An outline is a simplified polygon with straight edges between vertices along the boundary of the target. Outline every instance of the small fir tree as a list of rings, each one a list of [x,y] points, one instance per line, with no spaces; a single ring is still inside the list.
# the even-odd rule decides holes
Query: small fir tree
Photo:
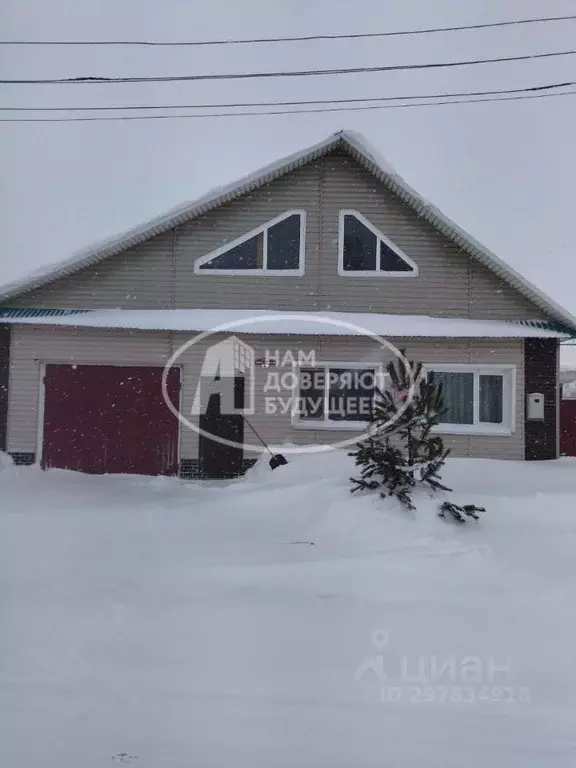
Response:
[[[370,419],[371,425],[370,436],[356,446],[356,450],[348,455],[354,457],[356,466],[362,467],[359,478],[350,478],[354,486],[351,491],[379,489],[382,497],[395,496],[407,509],[415,509],[411,496],[415,487],[420,484],[426,485],[434,491],[452,491],[442,483],[440,473],[450,452],[445,446],[441,436],[432,433],[433,427],[437,425],[444,410],[441,385],[436,385],[432,376],[422,376],[422,363],[408,362],[402,354],[402,361],[397,364],[390,362],[387,368],[390,384],[384,391],[378,390]],[[462,508],[446,503],[441,510],[443,518],[449,511],[458,522],[463,522],[481,509],[468,504],[466,515],[459,514]]]

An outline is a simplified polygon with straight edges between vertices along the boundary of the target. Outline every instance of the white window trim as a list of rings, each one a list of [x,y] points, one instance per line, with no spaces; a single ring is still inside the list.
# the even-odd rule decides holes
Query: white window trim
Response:
[[[418,265],[401,249],[379,230],[367,219],[358,211],[352,209],[341,209],[339,213],[338,261],[338,273],[340,276],[353,277],[372,277],[413,278],[418,276]],[[408,264],[413,268],[412,272],[385,271],[379,269],[379,255],[377,252],[376,266],[376,270],[344,270],[344,222],[347,215],[354,216],[375,235],[378,239],[382,241]]]
[[[200,275],[221,276],[276,276],[280,277],[301,276],[305,273],[306,216],[306,211],[302,209],[292,209],[285,212],[254,229],[199,258],[194,263],[194,273]],[[266,235],[268,229],[293,215],[298,215],[300,219],[300,240],[299,267],[295,270],[287,270],[267,269],[268,239]],[[201,269],[202,265],[221,255],[263,232],[263,267],[255,269]]]
[[[425,364],[422,369],[424,375],[430,372],[447,373],[474,373],[474,424],[449,424],[445,423],[435,426],[432,430],[439,434],[485,435],[510,436],[514,434],[516,427],[516,365],[478,364]],[[479,418],[479,375],[488,375],[501,374],[503,378],[503,424],[480,423]]]
[[[302,370],[323,368],[325,372],[331,368],[364,369],[374,369],[377,387],[382,390],[385,377],[383,363],[367,361],[361,362],[337,361],[316,361],[315,365],[293,365],[292,368],[294,385],[292,391],[291,425],[296,429],[309,430],[363,431],[371,423],[365,420],[351,421],[334,421],[328,419],[327,408],[329,388],[329,378],[325,375],[324,390],[324,418],[316,420],[306,419],[301,421],[298,409],[300,390],[300,379],[299,374]]]

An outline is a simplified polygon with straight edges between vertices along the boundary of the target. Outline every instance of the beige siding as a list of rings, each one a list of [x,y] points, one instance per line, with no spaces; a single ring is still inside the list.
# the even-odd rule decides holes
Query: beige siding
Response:
[[[12,452],[36,452],[38,431],[41,364],[48,362],[60,363],[136,365],[164,365],[172,353],[190,339],[184,334],[121,331],[113,332],[90,330],[24,326],[14,328],[11,364],[8,439],[8,450]],[[456,455],[495,458],[522,459],[524,454],[523,411],[523,342],[519,340],[451,340],[398,339],[391,341],[406,350],[409,357],[428,363],[491,363],[513,364],[517,366],[516,409],[516,432],[510,436],[447,436],[446,441]],[[237,334],[253,347],[257,358],[279,350],[282,357],[288,349],[296,356],[298,349],[307,354],[314,351],[319,361],[336,362],[381,362],[382,355],[377,345],[368,339],[345,337],[274,337]],[[300,445],[331,443],[354,438],[354,433],[328,430],[302,430],[292,427],[289,413],[265,414],[265,387],[269,369],[256,368],[256,411],[250,420],[267,442],[274,443],[290,442]],[[207,346],[221,339],[210,338],[189,348],[178,361],[183,375],[182,410],[185,415],[190,413],[199,373]],[[181,433],[181,458],[196,458],[198,450],[197,433],[183,426]],[[247,429],[246,440],[254,445],[257,441]],[[290,368],[276,369],[277,374],[288,372]]]
[[[322,160],[322,212],[323,226],[320,294],[320,305],[325,309],[402,314],[429,314],[437,316],[478,317],[498,317],[520,319],[533,319],[543,317],[542,312],[512,289],[499,293],[500,283],[477,261],[472,269],[472,259],[415,213],[351,158],[335,155]],[[337,272],[338,214],[344,208],[357,209],[419,265],[418,277],[391,278],[387,277],[340,277]],[[488,301],[489,309],[484,306]]]
[[[35,452],[37,446],[41,369],[42,363],[57,363],[139,365],[164,365],[170,355],[170,340],[168,334],[154,333],[138,333],[60,328],[23,326],[13,328],[10,368],[8,424],[8,450],[12,452]]]
[[[22,297],[13,305],[24,306],[101,308],[106,307],[145,308],[254,308],[351,311],[504,319],[546,319],[541,311],[463,252],[412,211],[350,157],[334,154],[312,163],[164,235]],[[194,274],[193,261],[293,207],[307,210],[306,273],[300,277],[265,277]],[[342,277],[338,275],[338,213],[343,208],[355,208],[414,259],[419,267],[419,277]]]
[[[399,314],[430,314],[469,317],[469,257],[465,255],[401,202],[370,174],[349,157],[327,157],[323,163],[323,187],[322,203],[324,227],[322,246],[322,260],[321,291],[322,303],[334,309]],[[337,262],[339,211],[344,208],[356,209],[418,264],[419,277],[358,277],[338,275]]]
[[[74,308],[100,309],[104,308],[149,309],[171,308],[173,304],[173,232],[167,232],[123,253],[113,256],[68,277],[60,279],[38,290],[22,295],[19,299],[10,302],[10,306],[29,307]]]
[[[534,319],[547,319],[542,312],[535,311],[533,305],[510,286],[488,270],[475,260],[471,259],[470,268],[470,317],[482,319],[505,320]]]
[[[445,363],[507,364],[516,366],[516,429],[512,436],[456,435],[445,435],[445,441],[456,456],[468,456],[509,459],[524,459],[523,390],[523,340],[463,340],[389,339],[399,349],[405,350],[408,358],[426,363]],[[265,416],[263,389],[266,372],[259,370],[257,382],[257,412],[251,420],[258,431],[269,442],[285,440],[296,444],[331,444],[352,438],[353,433],[333,430],[302,430],[292,427],[289,414]],[[319,337],[313,342],[309,339],[300,342],[300,348],[307,352],[314,350],[319,361],[334,362],[382,362],[383,358],[379,347],[372,340],[353,337]],[[278,342],[261,338],[245,337],[245,341],[255,346],[256,357],[264,357],[265,350],[272,344],[274,349],[284,350],[290,349],[296,354],[293,341],[287,338]],[[391,353],[384,357],[384,362],[393,357]]]
[[[197,307],[257,308],[307,310],[318,308],[318,280],[320,212],[318,207],[319,195],[319,165],[311,164],[221,208],[212,211],[200,218],[178,228],[176,234],[176,306],[180,308]],[[193,273],[194,261],[290,209],[305,209],[306,215],[305,275],[298,277],[230,276]]]

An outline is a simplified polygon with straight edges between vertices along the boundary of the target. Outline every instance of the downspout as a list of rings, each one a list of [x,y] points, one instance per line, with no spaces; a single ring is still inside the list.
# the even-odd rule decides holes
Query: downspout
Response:
[[[0,325],[0,451],[4,453],[7,449],[8,419],[9,391],[10,357],[11,331],[9,325]]]

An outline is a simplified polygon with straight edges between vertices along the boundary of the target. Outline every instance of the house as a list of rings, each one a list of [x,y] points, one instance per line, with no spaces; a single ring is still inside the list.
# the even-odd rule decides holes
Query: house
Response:
[[[557,458],[559,451],[559,342],[576,334],[576,320],[414,191],[358,134],[343,131],[228,186],[0,291],[0,446],[20,462],[92,472],[180,473],[183,477],[237,475],[252,463],[264,444],[290,443],[305,451],[353,443],[362,434],[374,391],[385,363],[403,349],[443,383],[447,409],[439,429],[456,456],[537,460]]]

